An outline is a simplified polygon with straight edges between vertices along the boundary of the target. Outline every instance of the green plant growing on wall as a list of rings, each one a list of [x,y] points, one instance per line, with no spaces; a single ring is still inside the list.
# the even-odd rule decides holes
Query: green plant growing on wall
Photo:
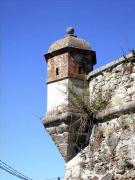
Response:
[[[81,83],[81,87],[77,84],[72,82],[72,81],[67,84],[62,84],[67,88],[68,94],[68,96],[67,96],[69,104],[68,105],[66,108],[66,111],[80,114],[76,120],[75,122],[71,117],[69,124],[69,130],[72,135],[74,138],[74,143],[76,147],[76,151],[80,152],[82,149],[88,145],[90,136],[93,126],[93,119],[94,115],[92,111],[91,110],[89,102],[88,86],[88,82],[86,80],[85,75],[84,78],[82,82]],[[65,92],[60,91],[63,93]],[[75,130],[76,128],[76,132]],[[65,108],[64,109],[65,111]]]
[[[91,103],[91,108],[93,112],[95,112],[103,110],[108,104],[112,96],[112,90],[110,89],[107,90],[105,95],[104,96],[101,89],[99,89],[99,90],[96,95],[96,96]]]
[[[97,93],[95,98],[92,103],[90,103],[88,89],[88,83],[84,77],[84,79],[82,85],[83,88],[80,91],[80,89],[76,87],[75,83],[72,84],[72,80],[69,84],[63,84],[66,86],[68,93],[68,100],[69,104],[66,108],[66,111],[78,113],[80,113],[80,117],[75,121],[71,118],[69,124],[69,130],[75,140],[74,141],[74,145],[75,143],[78,150],[77,151],[79,152],[85,147],[89,144],[91,134],[94,126],[97,122],[95,116],[96,118],[96,112],[100,110],[105,108],[108,104],[110,100],[112,95],[112,91],[109,89],[110,90],[106,90],[106,94],[104,95],[103,95],[101,90]],[[102,131],[101,135],[99,132],[99,141],[102,139],[103,133]],[[77,129],[77,132],[74,131],[74,127],[78,128]],[[82,136],[84,137],[84,133],[85,135],[85,139],[81,140]]]
[[[70,104],[69,106],[77,110],[78,111],[82,112],[83,113],[90,113],[92,112],[89,105],[88,100],[88,94],[87,90],[85,90],[81,93],[77,91],[74,87],[69,85],[68,90],[69,94],[69,98],[68,96]],[[84,84],[84,90],[86,86]]]

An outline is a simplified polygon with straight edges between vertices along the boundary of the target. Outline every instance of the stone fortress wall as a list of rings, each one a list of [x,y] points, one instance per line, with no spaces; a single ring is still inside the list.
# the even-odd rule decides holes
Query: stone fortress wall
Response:
[[[66,171],[65,180],[110,180],[115,179],[122,180],[126,179],[135,180],[135,53],[129,53],[128,55],[117,60],[89,73],[87,77],[89,84],[89,88],[90,106],[96,117],[96,121],[93,127],[88,146],[77,154],[73,159],[66,163]]]

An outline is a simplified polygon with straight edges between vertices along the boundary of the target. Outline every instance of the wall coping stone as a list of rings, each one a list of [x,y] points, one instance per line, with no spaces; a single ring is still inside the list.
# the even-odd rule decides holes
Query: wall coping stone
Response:
[[[91,78],[98,75],[104,71],[110,68],[112,68],[124,62],[128,61],[132,61],[135,57],[135,52],[134,51],[130,53],[125,56],[123,56],[113,61],[112,62],[105,65],[95,70],[90,72],[87,76],[87,80],[89,80],[89,82]]]
[[[126,113],[124,114],[131,112],[131,111],[135,112],[135,101],[130,101],[132,102],[128,102],[118,106],[116,106],[112,108],[107,109],[97,113],[96,116],[96,120],[100,121],[104,121],[112,119],[112,117],[115,118],[119,116],[119,112],[124,113],[122,114]]]
[[[119,117],[119,113],[125,114],[133,111],[134,113],[135,111],[135,101],[131,101],[126,103],[125,103],[121,105],[113,107],[114,108],[109,108],[100,112],[97,113],[95,117],[95,120],[100,121],[102,122],[107,121],[113,118]],[[49,127],[53,125],[53,124],[60,123],[64,121],[67,121],[70,117],[71,119],[71,115],[73,118],[75,122],[77,118],[78,119],[82,114],[81,113],[65,112],[59,115],[49,116],[49,115],[45,117],[44,116],[43,123],[46,127]]]

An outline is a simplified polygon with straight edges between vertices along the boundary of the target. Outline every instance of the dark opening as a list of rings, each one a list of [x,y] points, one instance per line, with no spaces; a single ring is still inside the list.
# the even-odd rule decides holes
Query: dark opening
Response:
[[[78,73],[81,74],[82,74],[82,67],[79,67],[78,69]]]
[[[56,68],[56,75],[59,75],[59,70],[60,69]]]

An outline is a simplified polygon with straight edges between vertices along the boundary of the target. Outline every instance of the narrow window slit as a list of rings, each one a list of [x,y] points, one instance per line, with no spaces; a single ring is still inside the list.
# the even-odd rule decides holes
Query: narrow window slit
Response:
[[[79,67],[78,69],[78,73],[81,74],[82,74],[82,67]]]
[[[56,75],[59,75],[59,68],[56,68]]]

